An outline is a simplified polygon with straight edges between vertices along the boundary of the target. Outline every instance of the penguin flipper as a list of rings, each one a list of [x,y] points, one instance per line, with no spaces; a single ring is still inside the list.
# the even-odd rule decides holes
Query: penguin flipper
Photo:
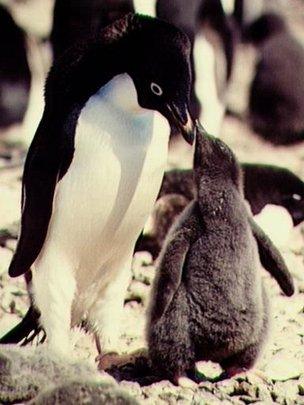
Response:
[[[151,312],[151,319],[154,323],[161,318],[168,308],[181,282],[183,269],[186,256],[190,246],[190,241],[184,238],[182,234],[180,238],[175,238],[168,243],[164,252],[161,256],[158,279],[156,284],[157,288],[155,291],[153,308]]]
[[[27,272],[36,259],[41,250],[45,240],[52,211],[54,193],[62,165],[62,151],[58,144],[58,137],[53,137],[54,133],[50,133],[48,120],[42,119],[28,153],[24,169],[22,189],[22,207],[21,230],[16,250],[9,267],[9,276],[16,277]]]
[[[290,296],[294,295],[294,285],[292,277],[285,263],[283,258],[278,250],[271,241],[270,239],[258,225],[250,218],[249,220],[253,234],[257,242],[261,263],[266,270],[275,278],[285,295]]]
[[[153,305],[151,313],[151,320],[155,322],[163,315],[169,306],[181,282],[183,270],[186,258],[191,245],[196,239],[201,226],[199,222],[199,209],[196,201],[192,201],[180,215],[177,221],[177,225],[173,225],[169,234],[166,245],[160,254],[160,260],[158,268],[158,272],[157,281],[155,285]]]

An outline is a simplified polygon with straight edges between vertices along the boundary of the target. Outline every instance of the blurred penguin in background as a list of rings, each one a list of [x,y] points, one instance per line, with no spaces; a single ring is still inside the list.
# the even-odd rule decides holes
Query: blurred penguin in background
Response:
[[[234,49],[234,31],[231,26],[230,22],[225,13],[222,4],[220,0],[193,0],[186,2],[179,0],[158,0],[156,3],[156,15],[160,18],[165,20],[175,25],[185,31],[189,37],[192,45],[192,54],[193,74],[194,80],[191,95],[191,112],[194,118],[201,118],[204,125],[208,130],[214,133],[218,133],[220,123],[223,113],[222,102],[216,75],[216,65],[214,49],[206,38],[202,33],[202,29],[203,25],[208,25],[212,30],[218,34],[224,51],[226,66],[225,82],[229,81],[232,72]]]
[[[0,95],[0,129],[5,129],[15,124],[20,124],[23,120],[27,107],[31,82],[31,74],[27,59],[26,38],[22,29],[17,26],[12,17],[5,7],[0,5]]]
[[[281,167],[268,165],[243,163],[242,168],[244,176],[244,191],[246,200],[250,202],[251,210],[254,215],[260,214],[264,207],[269,204],[284,207],[290,214],[294,227],[304,221],[304,183],[300,178],[288,169]]]
[[[156,3],[156,15],[160,18],[169,22],[177,26],[187,34],[191,42],[192,49],[191,52],[192,75],[194,81],[195,74],[194,69],[193,52],[194,40],[199,28],[198,16],[200,5],[200,1],[196,0],[191,0],[186,3],[181,0],[158,0]],[[200,114],[200,109],[201,107],[194,90],[194,84],[191,91],[191,100],[190,107],[193,117],[198,118]]]
[[[283,17],[274,13],[268,13],[263,15],[250,25],[245,32],[245,38],[257,47],[259,54],[254,80],[251,84],[249,102],[249,120],[254,131],[268,141],[277,145],[291,144],[304,140],[304,84],[303,80],[304,72],[304,48],[291,33]]]
[[[14,89],[10,92],[10,98],[17,99],[12,110],[17,110],[18,104],[21,103],[21,98],[24,98],[22,109],[22,117],[18,122],[23,125],[14,128],[9,133],[9,140],[23,144],[23,148],[27,148],[31,141],[40,119],[44,107],[43,95],[45,78],[51,63],[51,56],[49,44],[47,40],[51,29],[53,0],[33,0],[27,1],[7,0],[2,2],[10,14],[15,24],[24,37],[23,54],[22,58],[25,62],[17,58],[13,63],[14,67],[10,66],[10,71],[13,72],[17,69],[27,71],[26,86],[22,85],[26,90],[26,96],[20,96],[20,90]],[[18,52],[19,48],[9,34],[3,34],[4,25],[1,20],[1,25],[0,30],[10,52]],[[10,65],[6,64],[6,68]]]
[[[247,25],[252,23],[256,19],[261,16],[265,9],[265,0],[235,0],[234,3],[233,17],[240,31],[241,35]]]
[[[133,0],[80,0],[76,1],[72,0],[56,0],[54,9],[53,20],[53,27],[51,35],[51,40],[53,48],[54,59],[57,59],[63,52],[74,44],[91,36],[109,24],[122,17],[129,12],[134,12]]]

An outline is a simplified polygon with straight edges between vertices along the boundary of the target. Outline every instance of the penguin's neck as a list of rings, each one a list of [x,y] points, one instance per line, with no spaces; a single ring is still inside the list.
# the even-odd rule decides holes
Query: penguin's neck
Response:
[[[85,136],[76,136],[76,145],[80,142],[87,142],[88,134],[93,128],[97,136],[98,142],[110,142],[111,147],[122,146],[127,149],[137,147],[146,147],[150,142],[152,138],[158,131],[162,131],[166,128],[165,132],[169,132],[167,120],[155,111],[143,108],[138,104],[136,88],[131,77],[127,74],[119,74],[98,90],[88,101],[82,110],[78,121],[77,134],[83,133]],[[157,128],[157,123],[161,123],[161,128]],[[101,130],[103,134],[101,137]]]
[[[141,107],[138,102],[137,92],[133,81],[131,77],[126,73],[116,75],[116,76],[98,91],[97,96],[102,98],[105,102],[113,108],[122,112],[126,114],[136,114],[141,113],[146,110]]]

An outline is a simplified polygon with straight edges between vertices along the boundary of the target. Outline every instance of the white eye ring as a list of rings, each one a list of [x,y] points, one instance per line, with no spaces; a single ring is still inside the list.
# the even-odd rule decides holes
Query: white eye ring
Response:
[[[160,96],[163,94],[163,91],[161,87],[157,84],[153,82],[152,82],[150,86],[151,90],[155,95]]]
[[[294,200],[300,201],[302,198],[301,196],[297,194],[293,194],[292,197]]]

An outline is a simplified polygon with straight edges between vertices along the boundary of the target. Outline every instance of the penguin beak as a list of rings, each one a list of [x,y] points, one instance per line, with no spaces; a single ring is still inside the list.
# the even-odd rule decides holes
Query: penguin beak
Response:
[[[185,140],[191,145],[193,144],[195,136],[196,128],[194,123],[191,117],[187,106],[185,105],[179,106],[175,103],[171,103],[166,105],[168,111],[169,117],[169,121],[178,128],[181,132]]]

